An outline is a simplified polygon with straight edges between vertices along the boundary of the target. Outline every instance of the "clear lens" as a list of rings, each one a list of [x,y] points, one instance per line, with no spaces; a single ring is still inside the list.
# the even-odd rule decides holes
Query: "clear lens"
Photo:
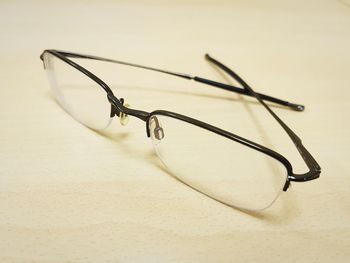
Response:
[[[273,203],[281,192],[287,178],[287,172],[285,167],[278,161],[267,155],[205,129],[177,119],[172,117],[160,115],[153,115],[150,120],[149,125],[152,141],[157,154],[171,173],[180,180],[201,192],[229,205],[240,208],[252,210],[258,210],[265,209]]]
[[[63,108],[77,120],[83,124],[93,129],[100,130],[106,128],[110,122],[110,107],[105,90],[94,81],[78,70],[68,64],[64,61],[46,52],[44,55],[44,61],[50,84],[53,92],[57,100]]]

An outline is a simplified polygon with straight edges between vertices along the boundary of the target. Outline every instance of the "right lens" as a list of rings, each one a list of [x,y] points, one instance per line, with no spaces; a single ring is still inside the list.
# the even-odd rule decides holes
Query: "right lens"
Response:
[[[283,164],[277,160],[265,154],[234,141],[200,127],[173,117],[162,115],[151,115],[149,123],[149,127],[153,144],[157,154],[162,161],[171,173],[180,180],[203,193],[229,205],[240,208],[252,210],[261,210],[270,206],[281,192],[284,185],[287,179],[287,171]]]
[[[106,128],[110,122],[110,115],[111,107],[107,97],[106,91],[97,83],[87,76],[61,59],[45,51],[44,58],[45,68],[47,72],[50,84],[53,92],[57,100],[63,108],[77,120],[83,124],[93,129],[100,130]]]

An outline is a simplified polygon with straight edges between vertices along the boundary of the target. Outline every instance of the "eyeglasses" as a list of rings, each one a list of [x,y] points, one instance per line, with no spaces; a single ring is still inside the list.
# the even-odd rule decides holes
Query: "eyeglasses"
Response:
[[[226,205],[245,210],[262,210],[270,206],[277,198],[281,192],[287,190],[291,182],[303,182],[319,178],[322,169],[303,145],[300,138],[279,118],[265,102],[266,101],[278,104],[297,111],[304,111],[304,106],[292,103],[270,96],[256,92],[240,77],[233,71],[218,61],[208,55],[204,56],[208,61],[230,76],[242,86],[242,88],[199,77],[111,59],[55,50],[45,50],[40,57],[44,64],[54,94],[61,106],[78,121],[90,128],[96,130],[102,130],[108,127],[115,116],[119,117],[121,124],[126,126],[129,116],[135,117],[145,122],[147,137],[151,138],[156,153],[169,171],[179,180],[194,189]],[[261,105],[266,109],[285,131],[291,139],[308,168],[308,172],[301,174],[295,174],[289,161],[282,155],[266,147],[230,132],[193,118],[173,112],[164,110],[157,110],[149,112],[132,108],[121,98],[116,98],[108,84],[72,59],[82,59],[116,63],[124,66],[154,71],[198,82],[218,88],[256,98]],[[246,165],[248,159],[251,165]]]

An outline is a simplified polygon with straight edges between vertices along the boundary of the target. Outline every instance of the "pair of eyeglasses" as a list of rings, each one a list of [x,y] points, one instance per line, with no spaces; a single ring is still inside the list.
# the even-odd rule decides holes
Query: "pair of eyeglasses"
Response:
[[[273,204],[282,191],[286,191],[292,182],[306,182],[320,177],[321,169],[317,162],[303,145],[301,140],[275,113],[264,101],[271,102],[298,111],[304,111],[304,106],[286,101],[267,95],[255,92],[245,81],[232,70],[208,55],[204,57],[216,67],[226,73],[242,86],[238,87],[204,78],[111,59],[50,49],[44,51],[40,57],[48,74],[49,81],[55,97],[62,107],[74,118],[89,128],[100,131],[107,128],[115,117],[119,118],[122,125],[127,125],[129,115],[145,122],[147,137],[151,138],[155,151],[158,156],[172,175],[185,184],[213,199],[229,206],[245,210],[262,210]],[[289,136],[308,168],[308,172],[301,174],[294,173],[292,165],[284,156],[273,150],[235,134],[199,120],[174,112],[163,110],[155,110],[151,112],[132,108],[126,102],[126,98],[117,98],[106,83],[87,69],[75,62],[79,59],[113,63],[125,66],[153,71],[178,77],[255,98],[272,116]]]

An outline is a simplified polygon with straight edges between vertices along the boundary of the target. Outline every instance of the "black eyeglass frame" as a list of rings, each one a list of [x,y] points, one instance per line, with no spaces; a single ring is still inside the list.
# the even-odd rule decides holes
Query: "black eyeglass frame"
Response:
[[[162,115],[180,120],[210,131],[251,148],[260,152],[266,154],[282,163],[287,171],[287,178],[284,186],[282,190],[286,192],[291,182],[305,182],[319,178],[321,172],[321,168],[313,157],[303,145],[301,139],[279,118],[265,102],[266,101],[272,102],[280,105],[285,106],[297,111],[304,111],[304,105],[291,103],[265,94],[257,93],[240,77],[233,71],[218,61],[206,54],[205,58],[214,65],[225,72],[239,83],[243,88],[238,87],[187,74],[179,73],[131,63],[110,59],[94,56],[56,50],[52,49],[48,49],[43,51],[40,57],[44,63],[43,57],[46,52],[60,59],[81,72],[101,86],[106,91],[108,100],[111,105],[111,112],[110,117],[119,116],[124,114],[138,118],[146,122],[146,132],[148,137],[150,137],[149,123],[153,116],[158,115]],[[273,150],[242,137],[199,120],[184,115],[169,111],[163,110],[157,110],[150,112],[130,108],[123,105],[124,99],[118,99],[107,84],[91,72],[68,58],[76,58],[89,59],[120,64],[159,72],[191,80],[244,95],[255,97],[266,109],[287,133],[293,142],[309,170],[308,172],[301,174],[297,174],[293,173],[293,168],[291,164],[285,157]]]

